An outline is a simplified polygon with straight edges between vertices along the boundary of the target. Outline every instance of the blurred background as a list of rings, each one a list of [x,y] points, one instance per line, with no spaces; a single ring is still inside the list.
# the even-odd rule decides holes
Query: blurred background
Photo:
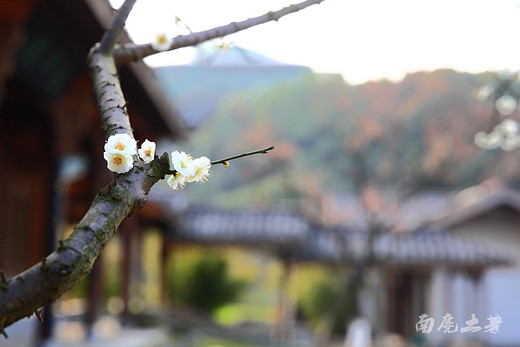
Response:
[[[6,346],[356,346],[519,346],[520,334],[516,328],[520,285],[520,191],[519,135],[520,49],[515,40],[520,24],[520,10],[518,2],[350,2],[327,0],[323,4],[241,33],[120,67],[120,76],[136,138],[158,142],[158,154],[178,150],[216,160],[234,154],[275,145],[270,153],[231,161],[229,167],[214,166],[209,181],[174,191],[163,181],[154,186],[142,211],[125,221],[96,263],[90,276],[43,311],[43,324],[32,318],[7,327]],[[85,60],[89,48],[98,41],[120,1],[83,0],[17,1],[0,0],[0,163],[0,268],[9,278],[38,262],[72,231],[101,187],[112,180],[101,155],[104,139]],[[149,43],[158,31],[175,37],[282,8],[288,1],[247,2],[167,1],[138,1],[121,42]]]

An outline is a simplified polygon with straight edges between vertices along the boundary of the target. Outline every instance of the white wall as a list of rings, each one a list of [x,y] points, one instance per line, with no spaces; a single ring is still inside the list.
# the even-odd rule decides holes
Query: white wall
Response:
[[[512,267],[502,267],[492,268],[485,273],[480,293],[482,302],[487,301],[478,317],[483,328],[488,324],[487,316],[499,314],[502,318],[499,334],[483,334],[489,341],[491,346],[500,345],[520,346],[520,214],[512,210],[506,209],[500,209],[473,219],[453,229],[457,233],[469,235],[476,238],[486,245],[494,248],[501,254],[507,255],[513,259],[514,263]],[[465,295],[463,291],[457,295]]]

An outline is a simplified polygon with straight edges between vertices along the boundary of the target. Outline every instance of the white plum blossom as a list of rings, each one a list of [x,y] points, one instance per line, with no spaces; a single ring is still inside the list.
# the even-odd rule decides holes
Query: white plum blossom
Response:
[[[118,153],[114,153],[104,152],[104,158],[107,162],[107,166],[110,171],[118,173],[125,173],[129,171],[133,166],[133,159],[131,155],[122,154]]]
[[[501,124],[499,126],[503,133],[507,134],[514,135],[518,133],[520,129],[520,125],[516,120],[508,118],[508,119],[503,120]]]
[[[104,158],[107,162],[107,166],[109,170],[117,173],[124,173],[129,171],[133,166],[133,155],[136,154],[136,141],[132,137],[127,134],[117,134],[110,136],[104,146],[105,151],[103,155]]]
[[[140,149],[138,151],[139,157],[146,163],[153,161],[155,154],[156,145],[155,142],[152,142],[146,139],[142,144]]]
[[[513,97],[509,95],[504,95],[502,96],[496,100],[495,104],[496,108],[501,115],[506,116],[511,114],[516,110],[518,103],[517,105],[517,100]]]
[[[195,159],[190,162],[189,167],[193,173],[191,176],[186,177],[186,182],[195,182],[193,181],[202,182],[206,181],[209,174],[209,170],[211,166],[210,160],[206,157],[203,156]]]
[[[190,162],[192,161],[192,157],[184,152],[175,151],[171,153],[171,159],[173,166],[174,169],[179,173],[184,176],[191,176],[194,174],[193,167],[190,167]]]
[[[474,141],[477,147],[484,149],[489,149],[487,150],[495,149],[501,146],[503,138],[502,134],[495,130],[488,134],[483,131],[478,132],[474,137]]]
[[[474,142],[477,147],[485,149],[489,149],[488,146],[488,136],[485,131],[480,131],[474,135]]]
[[[117,134],[110,136],[104,146],[105,152],[112,154],[132,155],[136,154],[136,141],[132,137],[127,134]]]
[[[475,91],[475,97],[479,100],[483,101],[488,99],[494,92],[495,89],[494,86],[488,84],[482,87]]]
[[[192,182],[204,182],[210,174],[209,171],[211,164],[210,160],[205,156],[194,159],[188,154],[184,152],[175,151],[171,153],[171,160],[173,164],[173,168],[177,172],[168,179],[168,183],[173,189],[177,189],[179,186],[183,187],[185,183]]]
[[[118,173],[127,173],[133,166],[133,156],[137,154],[145,163],[149,163],[154,160],[156,148],[156,144],[147,139],[142,143],[140,148],[136,151],[136,142],[132,137],[127,134],[117,134],[109,137],[104,147],[105,151],[102,155],[107,162],[107,166],[110,171]],[[210,174],[209,171],[211,164],[210,160],[205,156],[194,159],[188,154],[184,152],[175,151],[171,153],[171,163],[173,164],[174,174],[166,181],[173,189],[182,188],[186,182],[204,182]]]
[[[137,153],[142,160],[146,163],[150,163],[155,157],[156,144],[146,139],[142,144],[140,148],[136,151],[136,141],[127,134],[117,134],[110,137],[105,145],[105,151],[102,155],[107,162],[107,166],[110,171],[118,173],[125,173],[131,170],[133,166],[134,155]],[[210,174],[209,171],[211,164],[210,160],[205,156],[194,159],[188,154],[184,152],[175,151],[171,153],[171,161],[173,165],[174,173],[166,182],[174,189],[182,188],[186,182],[205,182]]]
[[[474,138],[474,141],[477,146],[484,149],[492,149],[501,148],[502,150],[509,151],[520,147],[520,124],[516,120],[510,119],[505,119],[499,124],[488,134],[482,131],[477,133]]]
[[[168,184],[172,189],[177,190],[179,185],[182,189],[183,188],[186,180],[186,177],[177,172],[176,174],[170,176],[167,181]]]
[[[498,148],[501,144],[503,137],[501,132],[497,129],[495,129],[489,134],[488,135],[487,142],[488,140],[488,145],[491,149]]]
[[[501,149],[505,150],[506,151],[511,151],[519,147],[520,145],[520,138],[517,136],[505,136],[500,145]]]
[[[475,143],[479,148],[491,150],[491,149],[495,149],[502,146],[503,138],[504,138],[501,132],[496,129],[488,134],[482,131],[479,132],[475,135],[474,140]]]
[[[156,34],[154,39],[151,43],[151,45],[155,50],[160,51],[164,51],[168,50],[171,46],[172,42],[170,38],[166,35],[167,34],[162,32]]]

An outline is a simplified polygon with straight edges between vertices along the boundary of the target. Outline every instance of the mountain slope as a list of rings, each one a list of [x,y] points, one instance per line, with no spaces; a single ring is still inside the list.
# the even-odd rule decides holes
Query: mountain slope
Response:
[[[355,189],[359,183],[366,180],[385,188],[407,187],[420,188],[441,187],[455,189],[472,185],[489,176],[498,175],[517,181],[520,171],[518,156],[515,152],[485,151],[473,145],[473,136],[477,131],[485,129],[492,107],[473,99],[473,90],[484,83],[488,76],[460,73],[450,70],[439,70],[434,72],[410,74],[398,84],[386,81],[372,82],[358,86],[349,86],[337,75],[306,74],[287,83],[266,88],[238,91],[222,99],[212,117],[195,132],[188,150],[195,155],[204,154],[216,159],[228,154],[273,145],[277,148],[265,158],[248,158],[232,163],[232,169],[215,169],[211,183],[189,188],[189,195],[196,199],[212,196],[217,203],[233,204],[270,202],[319,194],[329,191],[345,191]]]

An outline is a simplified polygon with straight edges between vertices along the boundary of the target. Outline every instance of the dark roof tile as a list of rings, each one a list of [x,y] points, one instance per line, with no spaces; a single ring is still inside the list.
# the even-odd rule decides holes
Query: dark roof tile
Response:
[[[409,266],[430,266],[443,265],[455,267],[480,267],[512,264],[511,258],[492,247],[468,236],[461,236],[441,230],[424,229],[421,230],[398,234],[389,232],[380,233],[375,237],[373,247],[373,262],[379,264]],[[360,263],[366,256],[366,246],[368,233],[344,229],[335,231],[321,229],[313,230],[306,247],[302,252],[293,254],[296,260],[305,261],[319,261],[333,263],[343,262],[348,263]]]
[[[252,247],[267,247],[291,256],[294,261],[314,261],[318,262],[354,264],[362,262],[366,257],[368,232],[344,228],[338,229],[327,229],[313,225],[301,215],[292,211],[274,209],[266,210],[198,208],[183,210],[180,220],[170,232],[170,236],[179,241],[207,244],[233,244]],[[415,231],[398,233],[382,232],[375,236],[373,245],[372,260],[377,265],[408,266],[444,266],[468,268],[511,264],[510,258],[489,245],[469,236],[463,236],[434,228],[423,228]]]

